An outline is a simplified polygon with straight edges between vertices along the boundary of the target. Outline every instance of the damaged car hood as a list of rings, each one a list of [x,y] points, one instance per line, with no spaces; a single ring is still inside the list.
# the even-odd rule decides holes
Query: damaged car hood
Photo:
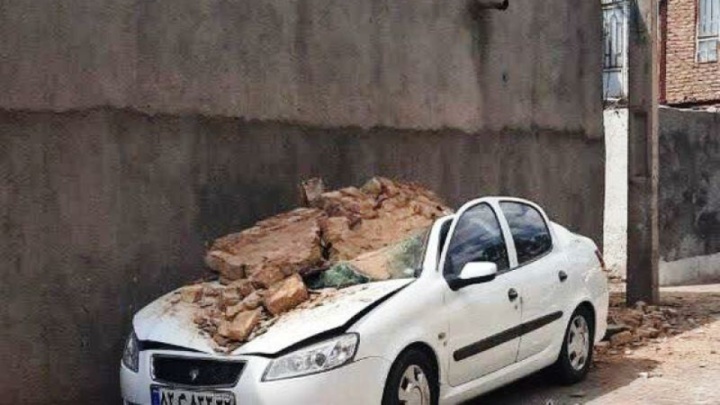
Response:
[[[415,279],[399,279],[394,280],[364,284],[340,290],[314,307],[294,310],[281,316],[265,333],[244,344],[232,352],[233,355],[252,354],[273,355],[292,345],[322,333],[347,326],[355,318],[385,298],[411,283]],[[138,312],[133,321],[136,335],[140,341],[147,341],[176,346],[208,353],[217,353],[216,346],[211,337],[197,328],[194,322],[197,306],[186,302],[172,302],[174,293],[170,293],[160,298]]]

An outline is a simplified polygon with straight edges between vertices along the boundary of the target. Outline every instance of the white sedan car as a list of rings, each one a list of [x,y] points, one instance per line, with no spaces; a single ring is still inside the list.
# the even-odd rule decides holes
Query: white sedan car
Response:
[[[448,404],[461,402],[549,366],[561,382],[572,383],[583,379],[591,364],[592,346],[605,335],[609,293],[601,255],[592,241],[550,221],[541,208],[530,202],[513,198],[492,197],[475,200],[463,206],[457,214],[437,220],[427,233],[426,242],[416,269],[405,278],[364,284],[344,289],[332,302],[315,308],[293,312],[261,335],[228,354],[215,353],[209,338],[199,334],[193,324],[191,312],[168,307],[169,294],[146,307],[133,318],[134,331],[127,342],[120,373],[124,404],[175,405],[334,404]]]

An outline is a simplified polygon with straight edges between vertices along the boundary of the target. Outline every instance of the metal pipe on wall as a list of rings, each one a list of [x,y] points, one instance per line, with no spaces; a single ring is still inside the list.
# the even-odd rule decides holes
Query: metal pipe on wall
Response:
[[[487,9],[506,10],[509,6],[509,0],[475,0],[476,6],[481,9]]]

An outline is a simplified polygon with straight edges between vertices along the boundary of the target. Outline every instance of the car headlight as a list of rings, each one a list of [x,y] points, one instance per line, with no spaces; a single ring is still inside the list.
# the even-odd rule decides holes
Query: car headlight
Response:
[[[122,360],[122,363],[129,369],[137,373],[139,369],[139,343],[137,337],[133,331],[128,337],[125,344]]]
[[[263,377],[263,381],[270,381],[302,376],[330,370],[339,367],[352,361],[356,353],[359,340],[358,334],[353,333],[349,333],[301,349],[273,360],[268,366]]]

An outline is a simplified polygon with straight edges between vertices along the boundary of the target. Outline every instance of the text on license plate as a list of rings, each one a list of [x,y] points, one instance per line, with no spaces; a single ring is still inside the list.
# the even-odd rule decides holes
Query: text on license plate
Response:
[[[151,393],[152,405],[235,405],[235,398],[233,394],[228,392],[210,391],[196,391],[157,386],[152,386]]]

